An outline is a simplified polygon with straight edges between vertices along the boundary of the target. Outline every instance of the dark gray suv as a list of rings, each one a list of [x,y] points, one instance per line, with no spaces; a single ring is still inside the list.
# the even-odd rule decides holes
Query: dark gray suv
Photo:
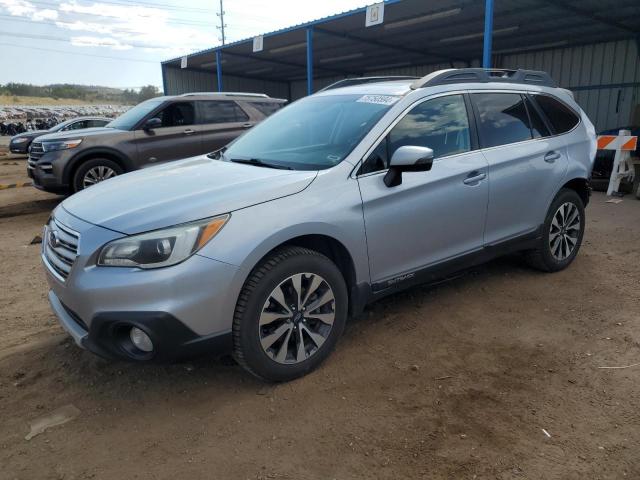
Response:
[[[263,94],[225,92],[221,93],[195,93],[154,98],[141,103],[103,127],[86,129],[79,132],[63,132],[44,135],[32,143],[29,154],[28,174],[37,188],[56,193],[72,193],[112,177],[147,166],[189,157],[217,150],[266,117],[280,108],[287,100],[271,98]]]

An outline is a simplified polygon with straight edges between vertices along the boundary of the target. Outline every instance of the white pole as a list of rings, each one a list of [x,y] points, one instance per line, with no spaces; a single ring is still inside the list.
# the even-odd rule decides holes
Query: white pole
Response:
[[[619,169],[624,154],[628,154],[628,152],[624,152],[619,149],[615,151],[614,161],[607,192],[607,196],[611,196],[613,192],[618,192],[621,180]],[[631,132],[628,130],[620,130],[618,134],[620,136],[626,136],[631,135]]]

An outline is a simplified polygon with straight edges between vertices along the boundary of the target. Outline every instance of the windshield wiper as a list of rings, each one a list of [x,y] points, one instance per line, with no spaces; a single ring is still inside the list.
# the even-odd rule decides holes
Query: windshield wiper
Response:
[[[229,148],[225,146],[206,155],[208,156],[206,157],[216,160],[224,160],[224,152]]]
[[[230,159],[231,162],[238,163],[254,165],[256,166],[276,169],[293,170],[293,168],[287,166],[274,164],[273,163],[265,162],[259,159],[255,158],[250,158],[248,159]]]

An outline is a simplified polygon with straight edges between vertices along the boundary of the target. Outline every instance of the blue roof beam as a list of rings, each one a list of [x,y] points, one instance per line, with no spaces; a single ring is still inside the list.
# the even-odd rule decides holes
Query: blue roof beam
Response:
[[[493,22],[494,0],[485,0],[485,16],[483,46],[483,63],[482,61],[483,68],[491,68],[492,64],[491,60],[492,50]]]
[[[216,53],[216,68],[217,84],[217,88],[218,92],[222,92],[223,90],[222,67],[222,61],[221,56],[222,58],[221,50],[216,50],[215,55]]]
[[[313,92],[313,27],[309,26],[306,30],[306,59],[307,87],[307,94],[312,96]]]

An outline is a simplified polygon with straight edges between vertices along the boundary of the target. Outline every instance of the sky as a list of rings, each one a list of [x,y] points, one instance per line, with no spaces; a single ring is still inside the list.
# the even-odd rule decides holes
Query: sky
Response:
[[[221,43],[219,24],[220,0],[108,0],[98,1],[76,0],[0,0],[0,83],[19,82],[40,85],[55,83],[70,83],[128,88],[137,88],[148,84],[162,86],[160,61],[216,46]],[[226,42],[228,43],[370,4],[376,0],[224,0]]]

